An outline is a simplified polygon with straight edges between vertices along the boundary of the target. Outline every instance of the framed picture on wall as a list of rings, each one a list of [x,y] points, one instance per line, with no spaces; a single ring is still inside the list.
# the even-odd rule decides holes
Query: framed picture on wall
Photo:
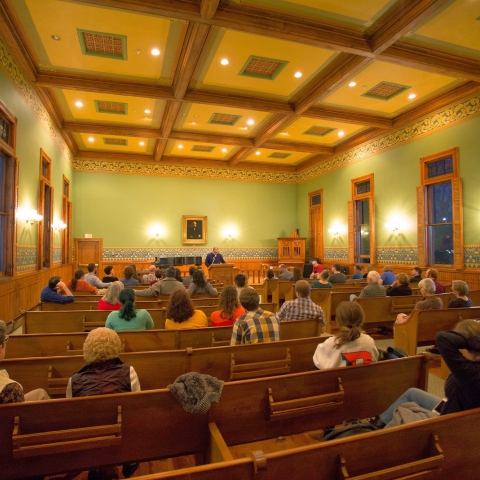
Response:
[[[194,216],[184,215],[182,225],[182,243],[193,244],[207,244],[207,216]]]

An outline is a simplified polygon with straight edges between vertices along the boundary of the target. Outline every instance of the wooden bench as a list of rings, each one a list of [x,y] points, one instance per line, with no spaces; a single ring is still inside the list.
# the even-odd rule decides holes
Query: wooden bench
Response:
[[[426,388],[427,360],[422,356],[368,365],[225,383],[219,404],[213,404],[207,415],[194,415],[186,413],[167,389],[121,394],[6,405],[0,408],[0,460],[3,478],[11,480],[34,476],[44,476],[69,471],[88,470],[104,466],[190,454],[196,455],[197,464],[232,460],[231,447],[243,443],[262,441],[312,430],[339,423],[346,418],[364,418],[381,412],[404,391],[410,387]],[[212,478],[209,473],[210,465],[205,467],[203,479]],[[284,479],[287,468],[275,477]],[[391,446],[387,444],[389,457],[392,462]],[[385,378],[395,378],[395,382],[385,382]],[[315,467],[320,472],[322,467]]]
[[[322,293],[320,299],[316,302],[323,310],[325,315],[326,325],[326,332],[331,333],[333,328],[332,321],[334,320],[335,316],[336,309],[339,303],[343,301],[349,301],[350,296],[352,293],[359,294],[360,290],[352,292],[348,291],[330,291],[326,295]]]
[[[418,346],[434,344],[435,336],[438,331],[451,330],[457,322],[466,319],[476,319],[480,318],[480,307],[470,307],[472,308],[427,310],[423,311],[418,310],[414,310],[407,321],[402,324],[394,324],[394,338],[395,346],[402,348],[410,355],[415,355]]]

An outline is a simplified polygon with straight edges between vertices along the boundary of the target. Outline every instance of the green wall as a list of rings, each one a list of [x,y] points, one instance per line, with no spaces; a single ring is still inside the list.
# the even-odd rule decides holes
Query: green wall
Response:
[[[74,172],[75,187],[73,196],[74,208],[74,237],[83,237],[86,233],[103,239],[103,247],[116,246],[174,247],[182,245],[181,231],[183,215],[208,216],[208,246],[239,247],[276,247],[278,236],[288,236],[297,225],[297,186],[262,183],[207,180],[153,176],[119,175]],[[163,238],[153,237],[149,232],[150,227],[156,224],[163,227],[165,231]],[[238,233],[235,239],[226,239],[223,230],[227,227],[234,227]]]

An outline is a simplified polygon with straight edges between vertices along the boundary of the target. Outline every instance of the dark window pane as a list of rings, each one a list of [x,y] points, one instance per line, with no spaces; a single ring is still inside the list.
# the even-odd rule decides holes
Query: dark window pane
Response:
[[[452,188],[451,181],[430,186],[429,191],[430,224],[452,223]]]
[[[5,213],[6,213],[5,203],[5,161],[4,157],[0,156],[0,212]]]
[[[448,225],[430,226],[429,230],[430,263],[437,264],[442,264],[449,265],[453,264],[453,225],[447,224]]]
[[[9,142],[10,125],[9,123],[4,117],[0,116],[0,138],[8,144]]]
[[[319,194],[311,197],[311,206],[320,205],[321,201],[321,196]]]
[[[356,194],[358,195],[371,192],[370,191],[370,182],[368,179],[368,181],[356,183],[355,186],[356,190]]]
[[[369,201],[370,200],[366,199],[365,200],[357,201],[355,202],[356,212],[356,224],[359,225],[369,224]]]
[[[47,178],[48,168],[48,163],[44,161],[42,161],[42,176],[46,178]]]
[[[452,157],[448,157],[427,163],[428,178],[434,178],[438,176],[449,174],[453,173],[453,164]]]

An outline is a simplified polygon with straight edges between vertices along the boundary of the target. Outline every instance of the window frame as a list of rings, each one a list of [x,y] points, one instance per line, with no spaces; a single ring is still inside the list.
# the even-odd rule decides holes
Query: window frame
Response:
[[[323,189],[308,193],[309,209],[309,254],[310,258],[319,258],[322,262],[324,259],[324,230],[323,203],[324,199],[323,194]],[[317,205],[312,205],[312,198],[318,195],[320,196],[320,203]],[[317,219],[318,225],[315,223],[314,219]]]
[[[53,264],[53,231],[52,226],[53,216],[54,190],[51,184],[51,160],[44,150],[40,148],[40,169],[39,192],[39,199],[38,203],[39,213],[43,216],[42,220],[38,222],[38,269],[40,270],[52,268]],[[49,237],[49,263],[46,267],[44,264],[46,260],[44,251],[45,239],[44,233],[45,231],[45,192],[46,188],[50,189],[50,195],[49,224],[47,229]],[[48,164],[47,171],[47,176],[43,175],[43,164],[45,160]]]
[[[70,186],[70,182],[67,177],[63,174],[62,189],[62,221],[67,227],[61,232],[62,238],[62,263],[65,264],[71,263],[72,239],[72,214],[73,204],[69,200]],[[65,193],[65,186],[67,186],[67,193]]]

